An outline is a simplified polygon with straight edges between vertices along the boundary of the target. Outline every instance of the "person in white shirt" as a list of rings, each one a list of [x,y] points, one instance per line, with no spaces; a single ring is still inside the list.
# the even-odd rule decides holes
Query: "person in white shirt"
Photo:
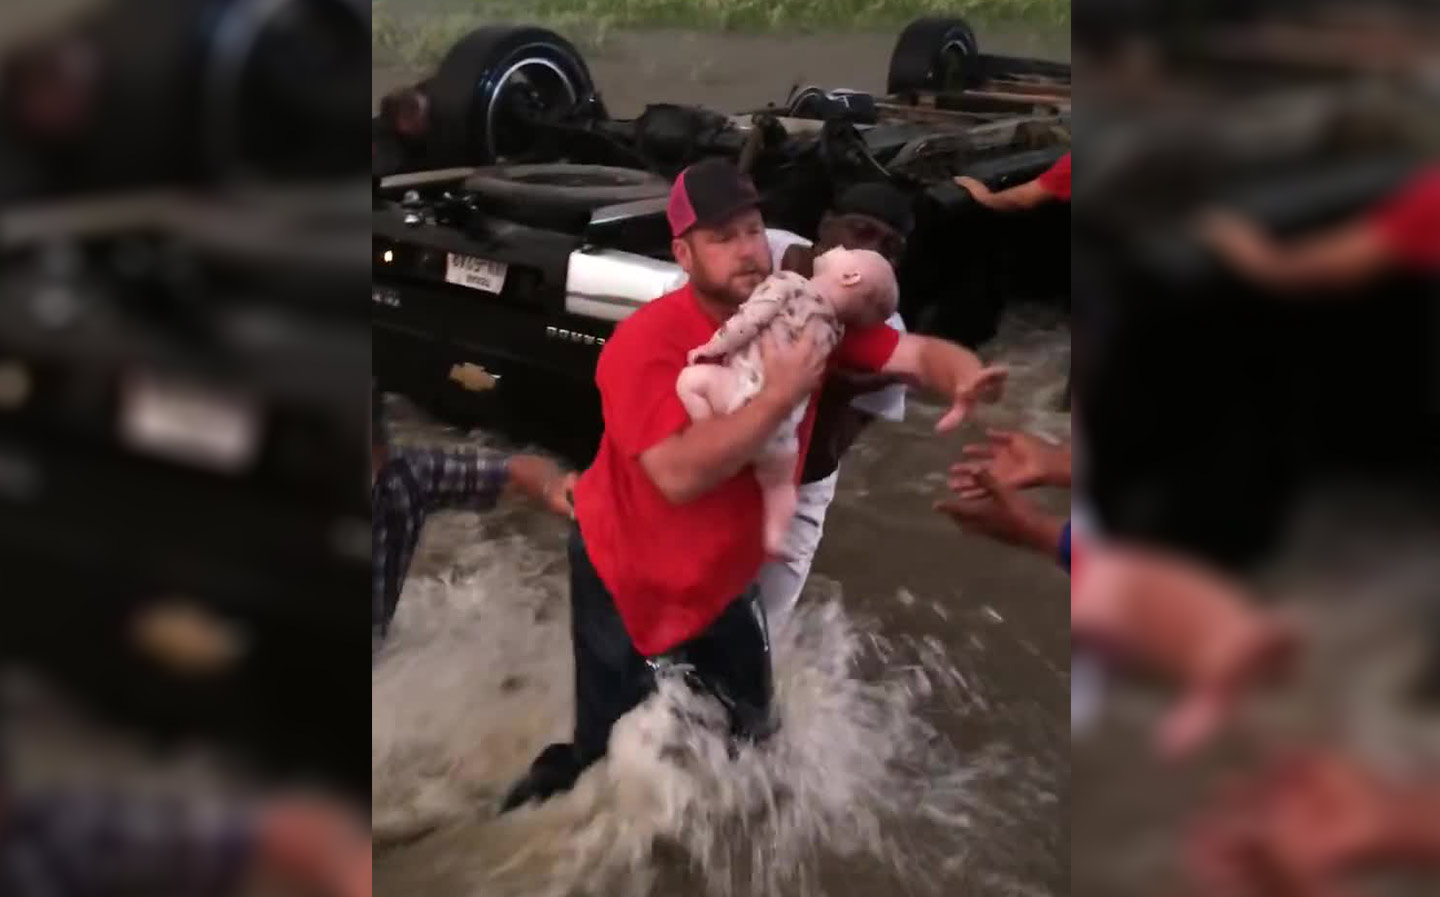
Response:
[[[904,420],[905,384],[889,380],[831,377],[820,396],[811,442],[803,467],[797,510],[785,545],[791,560],[768,562],[760,573],[759,584],[770,630],[777,631],[789,618],[803,589],[822,536],[826,513],[835,493],[841,458],[868,424],[877,418],[893,421]],[[912,199],[901,191],[884,183],[866,183],[847,189],[822,217],[815,244],[789,231],[767,229],[775,270],[788,270],[810,277],[815,256],[834,247],[877,251],[898,266],[914,223]],[[898,310],[888,323],[897,330],[906,331]]]

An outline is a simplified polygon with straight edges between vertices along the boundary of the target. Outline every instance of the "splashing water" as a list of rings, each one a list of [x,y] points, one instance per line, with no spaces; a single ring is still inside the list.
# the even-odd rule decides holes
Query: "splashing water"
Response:
[[[965,758],[924,718],[923,705],[937,700],[961,709],[973,703],[964,677],[924,642],[883,639],[865,622],[850,619],[835,599],[804,603],[776,640],[776,704],[782,727],[769,742],[730,753],[714,705],[673,681],[615,728],[609,757],[586,774],[573,792],[536,807],[496,818],[497,799],[544,743],[564,738],[572,714],[568,630],[561,580],[541,557],[517,538],[492,546],[511,560],[458,582],[430,578],[411,583],[394,638],[374,671],[374,818],[379,841],[405,841],[435,829],[423,840],[390,849],[391,857],[377,861],[378,893],[526,895],[703,893],[718,896],[822,893],[821,868],[851,859],[903,873],[911,894],[945,894],[985,809],[974,785],[1006,773],[1004,757]],[[886,676],[863,679],[860,667],[885,658]]]
[[[497,817],[499,800],[545,744],[568,739],[574,710],[564,526],[511,502],[490,514],[440,514],[427,525],[392,631],[372,673],[373,816],[377,841],[375,894],[438,897],[546,897],[695,894],[710,897],[817,897],[871,892],[914,896],[1044,897],[1067,892],[1069,847],[1063,833],[1069,758],[1062,703],[1051,722],[1045,696],[1068,671],[1035,668],[1019,651],[1020,634],[1045,630],[1028,590],[1043,583],[976,556],[871,594],[841,584],[816,570],[789,625],[774,638],[778,733],[765,744],[731,753],[713,728],[715,708],[672,682],[615,727],[609,757],[590,770],[567,796]],[[951,538],[946,522],[929,520],[907,492],[921,471],[941,471],[958,448],[939,444],[931,431],[943,407],[916,397],[904,424],[888,426],[852,449],[834,509],[832,541],[845,541],[842,514],[923,537],[930,527]],[[1043,307],[1010,314],[987,355],[1013,369],[1005,402],[983,409],[965,429],[974,439],[985,426],[1019,427],[1063,439],[1070,415],[1055,410],[1068,371],[1069,339],[1063,317]],[[439,429],[399,401],[388,409],[396,442],[503,446],[493,434]],[[911,453],[899,464],[874,457],[882,443]],[[924,548],[895,547],[908,563],[929,563]],[[1018,597],[992,591],[1020,587]]]

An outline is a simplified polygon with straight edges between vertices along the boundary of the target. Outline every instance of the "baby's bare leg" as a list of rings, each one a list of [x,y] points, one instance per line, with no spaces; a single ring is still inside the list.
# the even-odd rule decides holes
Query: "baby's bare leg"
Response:
[[[702,364],[685,367],[677,379],[677,394],[692,420],[701,420],[714,416],[730,406],[734,393],[738,388],[736,377],[730,369],[721,366]]]
[[[755,473],[762,490],[764,505],[764,529],[765,547],[771,556],[785,560],[789,560],[785,547],[786,539],[797,504],[797,487],[795,481],[799,452],[793,452],[763,454],[755,461]]]

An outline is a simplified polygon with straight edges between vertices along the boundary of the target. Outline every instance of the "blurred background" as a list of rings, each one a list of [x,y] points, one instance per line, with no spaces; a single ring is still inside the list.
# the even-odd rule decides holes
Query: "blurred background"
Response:
[[[0,771],[0,819],[12,821],[0,865],[10,872],[65,819],[84,829],[102,787],[142,796],[108,806],[120,844],[136,848],[152,784],[184,805],[203,788],[233,810],[239,796],[303,786],[358,804],[370,787],[364,747],[369,726],[364,595],[369,577],[366,435],[369,380],[367,158],[369,7],[344,0],[190,2],[186,0],[15,1],[0,7],[0,596],[0,670],[7,684],[0,715],[7,757]],[[108,874],[102,858],[75,847],[67,865],[76,876]],[[174,840],[202,839],[181,814],[168,818]],[[142,893],[168,893],[156,879],[129,880]],[[79,783],[78,796],[46,803],[48,793]]]
[[[383,893],[560,893],[600,880],[727,893],[845,893],[856,887],[1003,895],[1312,897],[1353,876],[1382,894],[1433,894],[1440,797],[1439,309],[1436,163],[1440,156],[1440,20],[1429,0],[1054,0],[460,3],[456,0],[12,0],[0,7],[0,591],[0,875],[16,875],[39,850],[98,880],[115,869],[81,832],[105,809],[135,844],[156,805],[232,820],[219,828],[166,809],[171,839],[144,841],[159,873],[175,843],[217,857],[238,837],[301,891],[368,894],[368,848],[335,846],[373,786]],[[917,401],[905,426],[873,429],[857,446],[781,685],[821,737],[791,760],[825,779],[759,840],[737,838],[725,818],[687,829],[660,815],[642,826],[602,793],[508,823],[477,815],[567,716],[563,565],[554,524],[523,508],[493,516],[445,515],[427,533],[391,642],[364,680],[361,594],[369,577],[364,439],[371,372],[371,310],[355,300],[371,277],[372,163],[359,150],[383,97],[430,75],[454,43],[481,23],[522,20],[555,29],[582,52],[612,114],[629,118],[654,101],[753,110],[807,84],[881,94],[898,30],[917,16],[966,16],[987,52],[1073,64],[1081,103],[1063,122],[1081,140],[1068,287],[1012,296],[975,273],[989,262],[1064,270],[1057,250],[970,207],[961,269],[967,302],[927,294],[909,323],[957,339],[1014,368],[1012,395],[945,444],[929,435],[937,409]],[[1078,571],[1071,603],[1078,666],[1069,670],[1060,578],[1046,560],[996,547],[927,512],[951,462],[991,424],[1067,439],[1072,334],[1081,484],[1074,496],[1079,550],[1101,563]],[[514,446],[509,437],[414,395],[386,401],[397,443]],[[1173,726],[1176,708],[1210,689],[1227,703],[1204,727]],[[668,785],[688,808],[729,792],[704,776]],[[708,861],[651,851],[658,837]],[[1071,746],[1060,702],[1072,690]]]
[[[1084,686],[1087,708],[1073,746],[1072,870],[1079,897],[1154,894],[1320,894],[1350,877],[1434,869],[1434,829],[1410,834],[1409,852],[1387,842],[1405,790],[1433,804],[1440,752],[1436,484],[1440,469],[1440,187],[1440,20],[1432,3],[1314,1],[1166,3],[1074,0],[1078,165],[1073,213],[1074,340],[1080,480],[1075,502],[1107,580],[1075,580],[1075,631],[1084,665],[1117,648],[1169,682],[1130,678],[1109,662]],[[1163,757],[1164,725],[1213,660],[1282,620],[1295,653],[1264,689],[1252,669],[1218,736],[1183,757]],[[1393,893],[1435,893],[1433,870],[1411,889]],[[1222,800],[1228,782],[1239,781],[1249,797]],[[1109,549],[1134,550],[1113,564]]]

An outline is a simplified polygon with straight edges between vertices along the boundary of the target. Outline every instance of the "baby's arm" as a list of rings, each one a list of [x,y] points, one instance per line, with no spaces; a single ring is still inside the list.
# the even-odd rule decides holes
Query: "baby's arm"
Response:
[[[702,360],[717,360],[729,356],[754,340],[779,314],[792,287],[786,284],[783,280],[772,277],[765,280],[713,336],[706,344],[691,351],[687,360],[692,364]]]

